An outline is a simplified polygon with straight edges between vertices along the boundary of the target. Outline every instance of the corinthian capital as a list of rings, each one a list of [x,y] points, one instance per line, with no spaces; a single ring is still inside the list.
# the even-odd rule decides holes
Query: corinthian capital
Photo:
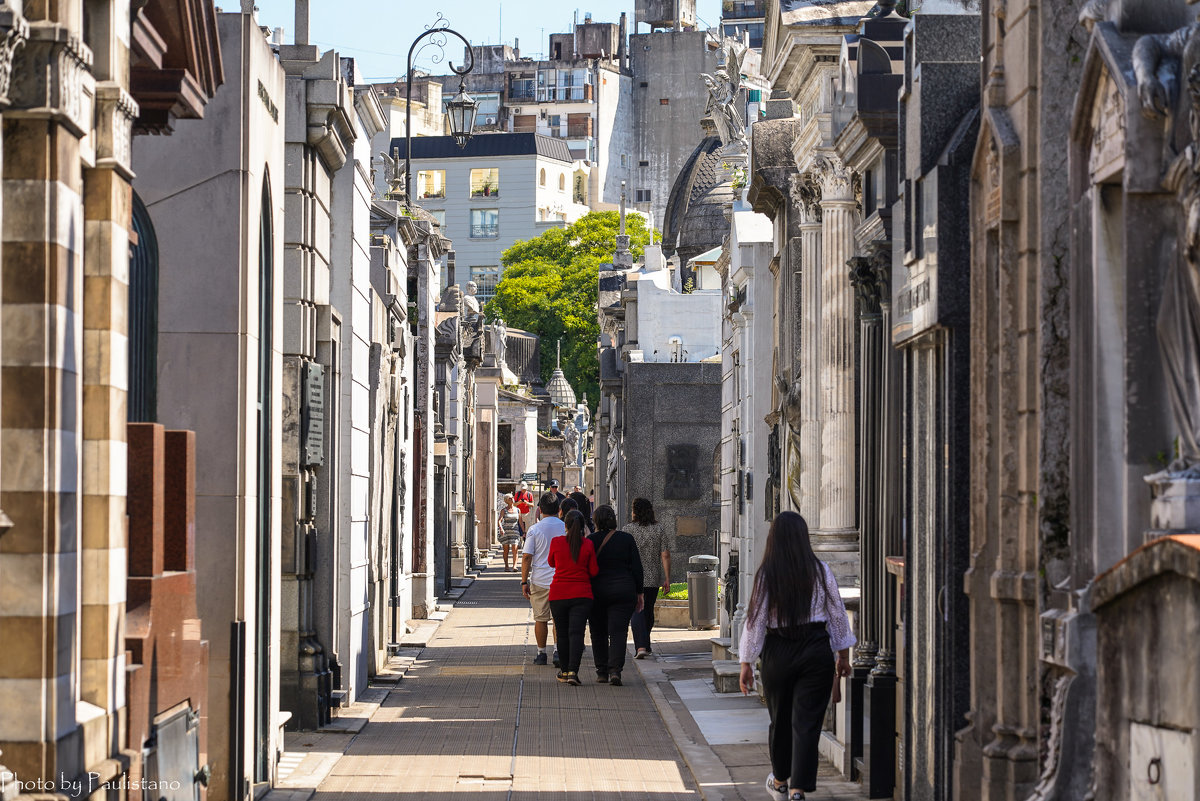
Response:
[[[790,196],[793,205],[799,215],[801,224],[821,222],[821,210],[820,206],[821,192],[818,184],[810,173],[791,175],[789,179]]]
[[[828,202],[835,201],[854,201],[853,177],[852,172],[836,154],[821,154],[814,157],[812,171],[820,185],[823,199]]]

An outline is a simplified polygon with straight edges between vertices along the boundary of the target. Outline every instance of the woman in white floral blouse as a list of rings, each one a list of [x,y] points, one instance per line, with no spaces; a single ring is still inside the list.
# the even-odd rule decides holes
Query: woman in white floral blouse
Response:
[[[849,649],[856,643],[833,571],[816,557],[811,545],[807,523],[801,515],[791,511],[780,513],[771,525],[761,564],[756,575],[739,649],[741,690],[746,695],[754,686],[753,662],[762,654],[761,676],[764,696],[770,713],[769,750],[772,769],[764,784],[774,801],[802,801],[805,792],[815,791],[822,721],[832,693],[834,704],[840,701],[839,679],[850,675]]]

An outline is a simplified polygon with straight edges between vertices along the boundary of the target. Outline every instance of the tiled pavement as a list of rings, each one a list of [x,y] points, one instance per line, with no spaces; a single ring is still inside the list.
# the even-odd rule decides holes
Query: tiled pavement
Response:
[[[557,683],[554,668],[534,666],[532,620],[515,575],[488,571],[468,589],[447,617],[398,682],[371,688],[358,712],[370,720],[341,732],[289,733],[280,782],[270,801],[303,801],[316,788],[314,801],[360,801],[449,798],[462,794],[507,801],[676,801],[765,800],[761,782],[766,772],[765,729],[754,724],[756,701],[740,698],[738,714],[722,719],[723,702],[733,699],[705,699],[702,661],[693,653],[708,648],[709,633],[668,631],[656,638],[662,661],[627,662],[624,687],[595,684],[588,650],[580,672],[585,683],[580,688]],[[811,799],[860,799],[859,784],[824,782]],[[688,709],[714,704],[696,720]]]

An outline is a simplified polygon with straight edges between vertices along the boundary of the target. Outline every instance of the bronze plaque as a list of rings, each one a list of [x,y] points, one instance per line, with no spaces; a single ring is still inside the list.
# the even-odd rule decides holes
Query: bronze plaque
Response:
[[[686,516],[676,516],[676,536],[697,536],[706,534],[706,524],[707,522],[705,517]]]

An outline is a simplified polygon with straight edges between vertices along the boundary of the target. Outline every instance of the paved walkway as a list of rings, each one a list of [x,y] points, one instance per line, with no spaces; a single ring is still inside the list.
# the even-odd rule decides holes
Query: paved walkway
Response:
[[[662,660],[627,661],[622,688],[595,683],[589,648],[580,672],[586,683],[578,688],[556,682],[554,667],[533,666],[533,623],[515,574],[487,571],[464,593],[424,647],[401,654],[403,680],[376,684],[338,723],[342,730],[289,733],[279,786],[271,801],[299,801],[315,794],[314,801],[360,801],[450,798],[464,793],[502,801],[677,801],[765,801],[765,709],[753,699],[717,697],[704,687],[701,649],[708,650],[711,632],[666,632],[656,639]],[[837,787],[822,781],[822,790],[809,798],[847,800],[861,798],[859,785],[844,783]]]

